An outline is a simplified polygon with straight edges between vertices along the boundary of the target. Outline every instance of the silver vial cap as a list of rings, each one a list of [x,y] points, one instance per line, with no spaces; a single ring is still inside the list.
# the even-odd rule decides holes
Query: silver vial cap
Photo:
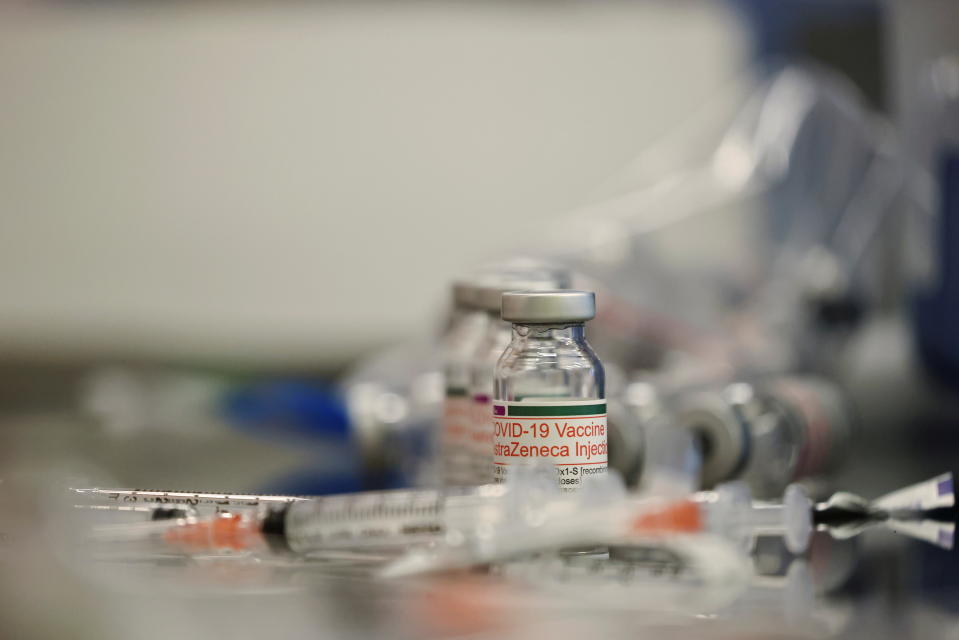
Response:
[[[456,280],[452,286],[452,291],[453,303],[456,308],[463,309],[474,309],[478,308],[477,299],[477,290],[478,286],[476,282],[472,282],[468,280]]]
[[[566,289],[571,287],[571,275],[568,268],[557,263],[534,258],[522,257],[515,257],[508,259],[486,264],[477,272],[477,276],[487,283],[492,284],[499,280],[545,280],[552,279],[556,281],[554,288],[559,289]]]
[[[500,309],[500,298],[503,292],[521,289],[558,289],[569,288],[571,284],[571,275],[568,269],[558,265],[530,259],[514,259],[495,265],[488,265],[473,275],[458,279],[453,284],[452,290],[454,305],[459,308],[480,309],[498,313]]]
[[[566,322],[584,322],[595,317],[595,296],[593,292],[572,290],[531,291],[531,290],[518,291],[503,293],[501,310],[503,319],[512,323],[529,324],[561,323]]]
[[[557,280],[553,278],[546,278],[542,279],[506,279],[481,285],[476,288],[476,306],[490,313],[498,313],[501,308],[501,299],[505,293],[517,290],[537,291],[542,290],[554,290],[557,286]]]

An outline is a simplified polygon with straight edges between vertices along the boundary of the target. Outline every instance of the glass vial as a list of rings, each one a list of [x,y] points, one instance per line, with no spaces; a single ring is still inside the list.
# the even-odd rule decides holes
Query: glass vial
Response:
[[[469,392],[472,357],[483,340],[490,322],[489,315],[477,304],[477,291],[479,286],[476,282],[460,281],[453,284],[453,295],[454,311],[451,323],[443,342],[443,365],[445,384],[445,397],[438,444],[441,481],[444,486],[459,486],[472,484],[473,478],[470,467],[470,445],[472,401]]]
[[[493,432],[490,418],[494,387],[494,375],[497,362],[511,341],[511,324],[500,318],[501,298],[505,292],[518,289],[529,290],[551,290],[568,282],[568,276],[561,274],[548,275],[544,274],[540,280],[507,280],[478,287],[476,295],[477,304],[487,313],[488,325],[484,336],[471,359],[469,392],[471,401],[469,462],[467,466],[471,484],[486,484],[493,482],[492,467]]]
[[[734,479],[741,479],[748,483],[755,497],[764,499],[779,498],[790,483],[813,476],[819,476],[834,469],[847,453],[850,439],[851,419],[842,392],[829,381],[812,377],[776,377],[749,383],[741,382],[730,385],[720,391],[712,390],[697,391],[681,399],[675,420],[676,425],[692,434],[702,455],[701,486],[706,489]]]
[[[505,482],[512,468],[518,465],[547,462],[555,465],[559,486],[566,491],[575,491],[587,476],[607,473],[607,414],[605,396],[605,376],[603,366],[585,338],[585,322],[595,316],[595,298],[593,292],[562,290],[558,291],[516,291],[502,295],[502,319],[512,324],[511,341],[496,365],[492,413],[493,447],[492,473],[495,482]]]

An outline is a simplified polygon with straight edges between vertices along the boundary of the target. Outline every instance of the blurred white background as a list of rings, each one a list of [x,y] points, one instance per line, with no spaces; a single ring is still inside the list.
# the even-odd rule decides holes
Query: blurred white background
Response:
[[[0,352],[20,358],[128,357],[327,366],[435,323],[451,275],[504,252],[525,250],[509,232],[516,221],[543,220],[589,199],[590,191],[742,70],[748,44],[735,18],[717,2],[664,3],[392,3],[191,5],[59,4],[0,8]]]

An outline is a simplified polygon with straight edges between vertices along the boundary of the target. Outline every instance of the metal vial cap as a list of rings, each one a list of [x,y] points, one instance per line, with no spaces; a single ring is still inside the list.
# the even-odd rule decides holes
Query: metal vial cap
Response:
[[[525,290],[523,291],[510,291],[503,294],[501,311],[503,319],[512,323],[529,324],[561,323],[568,322],[584,322],[595,317],[595,293],[587,291],[567,290],[535,291]]]
[[[557,285],[556,279],[552,278],[545,279],[505,280],[483,285],[477,287],[475,297],[476,306],[488,312],[499,312],[501,308],[501,298],[507,292],[519,290],[537,291],[544,290],[553,290]]]
[[[477,295],[477,283],[466,280],[456,280],[452,286],[453,302],[454,306],[460,309],[474,309],[478,308],[476,299]]]

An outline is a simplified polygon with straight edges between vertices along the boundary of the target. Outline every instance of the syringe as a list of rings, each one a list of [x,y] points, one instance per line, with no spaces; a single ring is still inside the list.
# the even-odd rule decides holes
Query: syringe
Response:
[[[613,548],[638,544],[678,544],[683,539],[712,536],[732,542],[743,551],[749,550],[759,535],[781,535],[792,552],[804,551],[815,519],[820,526],[836,526],[841,511],[836,500],[814,506],[799,485],[789,486],[781,502],[754,502],[743,483],[720,486],[717,490],[674,497],[627,494],[614,474],[587,484],[577,494],[561,494],[549,476],[532,472],[510,484],[443,490],[406,490],[352,494],[254,503],[255,496],[243,494],[241,511],[205,517],[190,516],[139,525],[105,525],[94,528],[98,539],[108,541],[157,540],[186,552],[234,551],[281,552],[308,555],[345,551],[405,551],[409,552],[387,568],[386,575],[402,575],[489,563],[520,555],[555,549],[608,545]],[[953,504],[951,476],[945,475],[878,500],[874,504],[884,513],[917,508],[924,510]],[[231,494],[179,494],[175,492],[146,492],[153,498],[200,500],[197,496],[210,496],[225,502]],[[933,542],[947,535],[951,547],[952,526],[936,528]],[[909,519],[896,519],[900,529],[910,525]],[[115,490],[105,490],[110,494],[126,495]]]
[[[195,508],[199,511],[208,510],[220,511],[224,510],[233,512],[239,509],[260,507],[264,505],[281,505],[301,501],[307,501],[311,498],[300,496],[257,494],[202,492],[109,488],[71,488],[75,495],[89,505],[109,506],[114,505],[132,506],[137,505],[155,506],[172,505],[181,505]]]
[[[436,541],[450,531],[468,530],[485,522],[495,522],[496,518],[509,511],[508,495],[518,500],[520,495],[510,487],[489,485],[481,487],[441,490],[401,490],[312,497],[273,496],[116,490],[91,490],[92,495],[128,497],[132,500],[154,500],[162,505],[168,500],[179,500],[191,505],[213,504],[222,511],[210,516],[182,518],[154,528],[137,528],[150,538],[159,539],[188,551],[241,550],[268,552],[290,552],[303,555],[325,551],[349,549],[373,550],[402,549]],[[96,528],[95,534],[100,540],[130,539],[129,525],[105,525]],[[538,494],[532,486],[524,494],[535,500]]]
[[[677,544],[690,536],[718,536],[749,552],[760,535],[781,535],[790,552],[799,553],[807,548],[814,523],[838,536],[855,534],[872,523],[885,522],[896,531],[948,548],[953,546],[954,523],[938,521],[929,517],[938,510],[953,507],[954,501],[952,474],[943,474],[928,481],[893,492],[871,503],[850,494],[837,494],[827,502],[814,505],[800,485],[790,485],[780,503],[751,501],[748,490],[743,483],[730,483],[710,492],[699,492],[683,498],[641,497],[595,502],[589,498],[581,504],[556,502],[549,509],[519,514],[494,530],[480,532],[472,537],[436,544],[428,554],[413,550],[383,570],[386,576],[400,576],[484,564],[539,551],[596,544],[625,545],[658,541],[665,545]]]
[[[532,587],[537,593],[562,597],[571,607],[577,604],[608,609],[640,610],[644,609],[677,610],[700,616],[733,616],[744,611],[769,613],[796,622],[807,620],[813,605],[812,582],[808,568],[803,560],[794,560],[783,576],[757,576],[746,559],[716,539],[697,539],[671,549],[660,547],[634,547],[628,557],[603,559],[541,555],[521,558],[494,567],[495,573]]]
[[[427,551],[414,549],[384,569],[384,575],[391,577],[459,568],[495,562],[527,554],[558,549],[609,545],[614,556],[618,547],[639,544],[671,544],[681,539],[715,537],[730,543],[742,553],[750,551],[760,535],[781,535],[791,552],[800,553],[806,549],[812,530],[812,502],[799,485],[790,485],[781,503],[752,501],[744,483],[731,483],[716,490],[672,498],[662,496],[612,495],[610,491],[582,491],[575,495],[565,495],[548,503],[517,511],[507,518],[501,518],[498,526],[458,532],[440,539]]]
[[[598,544],[623,537],[652,537],[705,532],[715,532],[748,547],[756,535],[778,533],[787,537],[790,548],[802,548],[808,533],[811,505],[798,488],[789,492],[783,505],[751,502],[744,487],[705,492],[675,499],[631,496],[613,479],[575,496],[561,494],[546,474],[532,474],[511,484],[444,490],[401,490],[298,499],[279,504],[275,502],[236,513],[220,513],[213,517],[182,519],[167,526],[150,529],[154,537],[188,551],[247,550],[266,552],[291,552],[304,555],[343,550],[405,550],[426,545],[459,546],[498,539],[531,526],[539,530],[534,540],[524,536],[524,548],[562,547],[568,543]],[[101,539],[129,538],[119,528],[107,526],[98,529]],[[542,535],[543,526],[548,525],[558,538]]]

